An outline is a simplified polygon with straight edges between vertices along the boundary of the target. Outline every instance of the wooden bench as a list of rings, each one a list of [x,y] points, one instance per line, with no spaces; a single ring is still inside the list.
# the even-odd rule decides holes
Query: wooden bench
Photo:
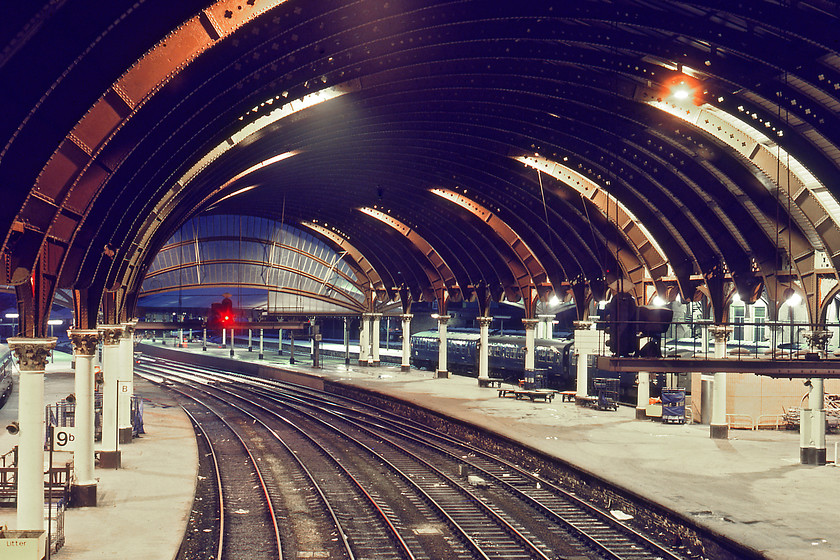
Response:
[[[561,391],[558,393],[562,396],[561,397],[562,402],[574,402],[576,397],[577,393],[576,391]]]
[[[556,392],[552,390],[514,390],[514,396],[517,400],[521,399],[528,398],[533,402],[537,399],[541,399],[547,402],[551,402]]]
[[[498,391],[498,395],[500,398],[505,397],[511,396],[515,396],[515,392],[519,390],[520,389],[510,388],[499,388]]]
[[[479,378],[478,383],[479,387],[490,387],[501,388],[502,379],[483,379]]]

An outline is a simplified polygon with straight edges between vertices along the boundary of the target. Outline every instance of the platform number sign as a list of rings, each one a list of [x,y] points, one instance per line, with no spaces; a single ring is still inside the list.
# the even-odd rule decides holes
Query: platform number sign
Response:
[[[123,395],[127,393],[130,393],[131,387],[131,382],[127,381],[118,381],[118,391],[120,395]]]
[[[76,444],[75,427],[54,427],[54,448],[59,451],[74,451]]]

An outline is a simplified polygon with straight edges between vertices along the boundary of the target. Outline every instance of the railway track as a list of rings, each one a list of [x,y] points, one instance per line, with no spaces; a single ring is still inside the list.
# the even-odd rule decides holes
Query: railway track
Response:
[[[304,502],[312,506],[312,520],[332,517],[331,530],[321,530],[322,541],[344,540],[346,549],[329,551],[329,558],[531,559],[568,558],[676,559],[681,557],[527,470],[426,428],[367,405],[297,387],[161,360],[138,364],[137,372],[173,386],[196,402],[213,399],[213,406],[255,451],[255,462],[264,470],[271,457],[288,467],[285,472],[270,470],[277,480],[297,480],[306,469],[309,483],[295,485],[298,498],[306,486]],[[290,534],[284,537],[286,551],[297,547],[294,522],[288,524],[280,512],[280,526]],[[278,512],[288,511],[288,498],[277,488],[270,496]],[[296,461],[301,462],[296,473],[287,466]]]

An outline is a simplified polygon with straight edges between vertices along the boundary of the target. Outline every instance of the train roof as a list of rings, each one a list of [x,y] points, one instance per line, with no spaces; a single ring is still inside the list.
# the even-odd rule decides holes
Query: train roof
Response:
[[[447,331],[447,340],[464,340],[468,341],[479,340],[480,335],[477,333],[451,332]],[[412,337],[429,338],[439,339],[439,333],[437,330],[421,331],[413,334]]]

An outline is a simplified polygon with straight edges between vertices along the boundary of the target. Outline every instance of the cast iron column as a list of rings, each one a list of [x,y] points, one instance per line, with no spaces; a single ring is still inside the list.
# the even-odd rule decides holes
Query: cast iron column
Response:
[[[436,370],[436,376],[439,378],[448,378],[449,374],[447,368],[447,323],[452,317],[448,315],[436,315],[439,327],[438,329],[439,335],[439,357],[438,366]]]
[[[359,341],[359,351],[358,364],[361,366],[367,366],[369,358],[370,344],[369,334],[370,314],[368,313],[362,313],[360,322]]]
[[[95,506],[97,501],[97,482],[94,475],[95,467],[94,442],[94,375],[93,362],[100,336],[98,330],[69,329],[67,334],[73,346],[75,362],[74,392],[76,401],[74,417],[75,427],[75,449],[73,453],[74,471],[74,480],[71,486],[71,500],[76,507]]]
[[[102,357],[103,384],[102,389],[102,432],[99,468],[119,468],[121,463],[118,434],[118,388],[120,376],[119,370],[121,365],[119,346],[123,331],[122,325],[100,325],[98,329],[102,337],[103,350]]]
[[[382,313],[371,313],[371,346],[372,350],[371,357],[371,365],[376,366],[380,366],[380,326]]]
[[[728,424],[726,416],[727,386],[726,372],[716,372],[714,375],[714,380],[712,400],[712,412],[710,426],[710,437],[716,439],[728,439]],[[715,339],[715,343],[714,354],[715,358],[725,358],[727,341],[732,331],[732,327],[721,325],[714,325],[709,327],[711,332]]]
[[[493,320],[493,317],[479,316],[477,319],[480,329],[479,349],[478,370],[478,382],[479,386],[486,386],[489,380],[489,359],[488,355],[489,343],[489,327]]]
[[[133,335],[135,322],[122,323],[123,329],[123,334],[119,342],[119,352],[121,365],[118,370],[118,377],[120,384],[119,397],[119,443],[132,443],[131,400],[133,393],[134,349],[134,339]],[[181,347],[183,338],[180,334],[178,347]]]
[[[530,319],[526,318],[522,320],[525,330],[525,352],[524,367],[525,371],[533,371],[535,368],[535,329],[540,320],[536,319]]]
[[[17,359],[20,371],[19,386],[19,404],[18,419],[19,435],[17,470],[17,530],[44,531],[44,449],[45,433],[44,374],[47,361],[56,343],[56,338],[7,338],[7,343]]]
[[[410,371],[410,329],[411,319],[413,318],[413,314],[402,314],[400,315],[402,322],[402,350],[401,371],[406,372]]]

